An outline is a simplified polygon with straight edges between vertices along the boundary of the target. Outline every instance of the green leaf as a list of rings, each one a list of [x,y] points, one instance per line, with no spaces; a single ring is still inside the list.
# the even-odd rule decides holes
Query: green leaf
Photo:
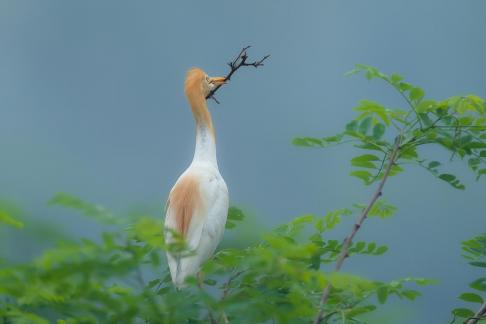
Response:
[[[377,297],[380,304],[384,304],[386,301],[388,297],[388,287],[384,286],[382,286],[377,289]]]
[[[386,128],[383,124],[379,123],[378,123],[373,127],[372,136],[375,140],[378,140],[384,135]],[[486,151],[484,151],[485,152],[486,154]]]
[[[242,210],[236,207],[232,206],[228,208],[228,214],[227,219],[235,221],[242,221],[245,217],[245,216]]]
[[[354,69],[346,73],[347,76],[355,74],[362,72],[364,73],[366,78],[369,80],[376,78],[386,79],[388,77],[382,73],[375,67],[367,65],[361,64],[356,64]]]
[[[464,190],[465,188],[466,187],[462,184],[460,182],[454,175],[450,174],[440,174],[439,177],[440,179],[445,181],[449,183],[452,186],[457,189]]]
[[[479,180],[482,175],[485,174],[486,174],[486,168],[484,169],[480,169],[477,173],[476,181],[477,180]]]
[[[419,291],[411,290],[406,290],[401,292],[402,296],[403,296],[408,299],[413,301],[414,300],[419,296],[421,296],[421,293]]]
[[[23,228],[24,226],[24,224],[20,221],[17,220],[4,211],[0,211],[0,223],[2,223],[18,228]]]
[[[404,169],[398,164],[394,164],[391,168],[389,175],[392,176],[393,176],[404,171]]]
[[[469,287],[474,289],[477,290],[481,291],[486,292],[486,278],[484,277],[477,279],[469,284]]]
[[[402,159],[415,160],[419,157],[418,156],[415,146],[405,147],[400,153],[400,156],[398,156]]]
[[[486,142],[470,142],[471,137],[467,136],[465,140],[462,140],[463,143],[465,148],[474,149],[478,149],[486,148]]]
[[[358,121],[354,120],[352,121],[345,126],[346,131],[353,132],[357,130],[358,126]]]
[[[227,229],[231,229],[236,227],[236,224],[232,222],[228,221],[227,221],[225,225],[226,230]]]
[[[350,172],[350,175],[358,178],[362,180],[363,180],[364,184],[368,185],[373,177],[373,176],[370,172],[362,170],[358,170]]]
[[[431,169],[433,169],[441,165],[441,163],[437,161],[432,161],[428,164],[428,168]]]
[[[292,144],[296,146],[305,147],[324,147],[322,140],[321,140],[317,138],[307,137],[302,137],[300,138],[295,138],[292,140]]]
[[[379,247],[374,251],[374,255],[381,255],[387,252],[388,251],[388,247],[384,245]]]
[[[350,310],[346,312],[346,317],[351,318],[355,317],[355,316],[371,312],[375,310],[376,308],[376,306],[372,305],[365,305],[367,306],[363,306],[355,307]]]
[[[372,242],[368,244],[367,249],[367,253],[372,253],[376,247],[376,243],[374,242]]]
[[[369,116],[365,118],[360,122],[358,129],[358,133],[359,132],[365,135],[368,131],[371,125],[372,121],[372,117],[370,116]]]
[[[382,198],[376,201],[372,207],[368,214],[368,217],[375,217],[377,216],[383,219],[390,217],[394,215],[397,209],[397,207],[387,202]]]
[[[326,230],[331,230],[341,222],[341,218],[342,216],[351,215],[352,211],[346,208],[340,208],[342,209],[338,209],[331,211],[327,212],[325,216],[321,218],[318,219],[315,224],[316,229],[321,233],[325,231]]]
[[[425,113],[433,111],[437,109],[437,104],[435,100],[423,100],[417,105],[416,110],[419,113]]]
[[[413,88],[414,87],[410,84],[405,82],[400,82],[399,85],[399,91],[404,92],[409,90]]]
[[[452,312],[455,316],[463,318],[468,318],[473,317],[475,313],[472,310],[464,308],[457,308],[452,311]]]
[[[118,220],[112,213],[112,212],[101,206],[92,204],[84,201],[78,198],[73,196],[66,193],[58,193],[49,201],[49,205],[56,205],[64,207],[73,209],[79,212],[85,216],[90,217],[100,222],[104,223],[113,224],[118,222]]]
[[[358,167],[371,168],[376,168],[375,164],[370,161],[377,161],[381,160],[376,156],[371,154],[365,154],[356,157],[351,160],[351,164],[354,166]]]
[[[156,219],[148,217],[141,217],[133,226],[133,231],[137,239],[146,243],[151,247],[163,249],[165,245],[163,234],[164,232],[164,226],[161,220]]]
[[[456,179],[456,177],[454,175],[450,174],[442,174],[438,177],[441,179],[447,182],[450,182]]]
[[[474,293],[462,293],[458,298],[465,301],[470,302],[472,302],[482,304],[484,301],[482,297]]]
[[[371,117],[374,115],[376,115],[382,119],[384,123],[388,126],[390,126],[389,110],[388,110],[380,104],[376,102],[368,100],[361,100],[359,106],[355,107],[354,110],[359,111],[363,112],[362,113],[359,118],[364,117],[366,116]]]
[[[486,262],[478,261],[473,261],[468,263],[473,266],[486,268]]]
[[[481,162],[481,159],[476,157],[473,157],[468,160],[468,166],[474,171],[476,171]]]
[[[108,288],[108,291],[114,294],[121,295],[126,295],[130,294],[131,290],[133,290],[129,287],[120,286],[116,284]]]
[[[358,252],[357,253],[361,251],[365,248],[366,244],[366,242],[360,241],[361,242],[357,242],[353,247],[354,252]]]
[[[404,79],[403,76],[393,73],[390,77],[390,82],[395,85],[398,85],[400,81],[402,81]]]
[[[421,88],[417,87],[415,87],[411,89],[409,95],[410,100],[416,102],[420,101],[423,97],[424,96],[424,92]]]

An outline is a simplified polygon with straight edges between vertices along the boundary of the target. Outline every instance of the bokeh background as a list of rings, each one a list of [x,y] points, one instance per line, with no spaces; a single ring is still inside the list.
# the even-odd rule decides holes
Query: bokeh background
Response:
[[[219,105],[209,102],[217,130],[219,165],[229,187],[232,202],[248,211],[252,228],[262,230],[309,212],[320,216],[328,210],[368,200],[371,190],[349,175],[349,159],[358,153],[350,145],[322,150],[297,149],[289,143],[294,136],[322,136],[336,134],[354,114],[352,109],[359,99],[368,98],[395,107],[405,107],[399,96],[383,83],[343,75],[357,63],[375,65],[387,73],[400,72],[407,80],[424,88],[429,97],[438,99],[453,95],[474,93],[486,97],[485,60],[486,2],[479,0],[455,1],[239,1],[56,1],[0,0],[0,198],[17,203],[47,236],[53,227],[63,228],[74,237],[92,236],[99,231],[98,225],[69,212],[46,206],[49,199],[60,190],[119,211],[141,210],[160,214],[171,186],[192,159],[194,140],[193,120],[183,94],[183,81],[187,68],[200,66],[213,76],[227,73],[226,63],[245,45],[251,44],[250,57],[258,58],[269,52],[272,56],[263,68],[240,70],[229,84],[218,93]],[[343,269],[381,281],[413,275],[438,279],[440,284],[422,289],[424,296],[414,302],[399,302],[400,319],[393,315],[394,303],[389,308],[389,323],[445,323],[450,319],[449,310],[461,304],[456,298],[478,274],[461,259],[460,241],[486,231],[485,204],[486,182],[476,182],[464,163],[454,160],[446,170],[459,175],[468,188],[460,192],[418,168],[408,168],[404,174],[392,178],[385,190],[386,199],[399,207],[396,217],[382,221],[371,219],[359,234],[359,238],[390,245],[389,253],[380,258],[352,258]],[[7,237],[5,233],[0,251],[20,259],[29,259],[43,248],[23,234]],[[450,158],[438,148],[428,147],[423,156],[445,161]],[[226,243],[239,234],[238,230],[225,233]],[[345,225],[334,234],[340,238],[349,230]],[[250,236],[256,232],[242,231]]]

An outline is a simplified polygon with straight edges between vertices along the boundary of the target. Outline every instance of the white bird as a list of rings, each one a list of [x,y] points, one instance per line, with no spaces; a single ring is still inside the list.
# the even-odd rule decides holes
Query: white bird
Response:
[[[212,89],[225,83],[225,77],[209,77],[205,72],[198,68],[194,68],[188,71],[185,82],[185,92],[196,123],[196,143],[193,161],[177,180],[169,195],[165,220],[166,236],[166,243],[174,242],[174,233],[181,235],[190,250],[195,252],[192,256],[182,257],[176,252],[167,252],[168,262],[173,283],[178,288],[183,288],[186,277],[196,275],[199,271],[201,264],[211,257],[222,238],[224,232],[228,209],[229,199],[227,186],[219,171],[217,162],[215,134],[211,117],[206,101],[206,97]]]

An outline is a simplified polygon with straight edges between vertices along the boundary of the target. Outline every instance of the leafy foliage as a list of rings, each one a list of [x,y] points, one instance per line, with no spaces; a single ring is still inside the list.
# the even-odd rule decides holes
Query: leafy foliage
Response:
[[[354,146],[367,152],[354,157],[351,161],[352,166],[358,168],[349,174],[361,180],[364,184],[369,185],[381,179],[386,161],[389,156],[395,140],[400,140],[400,155],[392,169],[391,176],[401,172],[405,164],[419,165],[436,177],[448,183],[456,189],[465,189],[465,185],[454,175],[446,172],[441,172],[438,168],[442,163],[419,155],[418,148],[424,145],[435,144],[449,151],[452,159],[456,157],[467,161],[469,167],[476,175],[477,180],[486,173],[486,101],[475,95],[455,96],[439,100],[427,98],[423,89],[406,82],[402,76],[397,74],[386,75],[373,66],[358,65],[347,75],[363,73],[367,79],[381,79],[393,88],[404,99],[407,109],[389,108],[377,102],[363,99],[355,109],[360,114],[346,126],[343,132],[333,136],[321,138],[302,137],[293,139],[293,145],[308,147],[323,147],[352,141]]]
[[[465,292],[459,295],[458,298],[463,301],[469,303],[469,308],[462,307],[453,309],[452,314],[454,317],[453,323],[457,320],[461,322],[475,317],[476,312],[471,309],[485,306],[484,295],[486,291],[486,272],[485,277],[481,277],[474,280],[469,285],[472,291]],[[462,246],[463,256],[472,267],[486,268],[486,234],[482,234],[462,242]],[[482,319],[486,320],[486,308],[479,316],[477,319]]]
[[[219,251],[203,265],[199,276],[187,279],[187,288],[180,291],[174,289],[165,262],[165,252],[176,252],[183,256],[191,256],[194,252],[187,249],[182,237],[170,244],[165,244],[162,218],[143,214],[127,219],[105,208],[64,193],[57,194],[49,203],[54,206],[71,209],[100,223],[111,225],[96,240],[72,239],[58,242],[56,247],[48,249],[32,261],[18,264],[2,260],[0,272],[0,319],[5,323],[194,323],[202,322],[223,323],[303,323],[313,321],[318,311],[323,310],[325,323],[360,322],[363,315],[372,312],[392,298],[414,300],[422,294],[414,287],[432,284],[431,280],[410,277],[384,282],[360,277],[352,274],[329,270],[329,265],[357,255],[376,257],[388,252],[388,246],[372,241],[353,241],[353,234],[343,241],[332,238],[332,234],[346,218],[359,216],[363,220],[368,217],[389,218],[398,210],[380,195],[385,179],[404,171],[407,164],[417,165],[457,189],[466,188],[457,177],[443,170],[444,163],[422,156],[419,146],[435,144],[450,152],[452,158],[465,159],[478,180],[486,171],[486,102],[481,98],[471,95],[435,100],[426,97],[424,90],[408,83],[398,74],[385,75],[374,67],[358,65],[350,74],[363,73],[367,79],[382,79],[403,97],[407,109],[393,109],[372,100],[361,100],[355,110],[358,114],[339,134],[322,138],[306,137],[294,138],[293,143],[298,146],[320,148],[351,142],[360,152],[350,160],[353,169],[350,174],[368,185],[381,181],[377,194],[370,204],[355,204],[351,207],[328,211],[323,215],[303,215],[264,234],[257,243],[240,248],[229,247]],[[475,267],[486,267],[486,236],[481,236],[462,244],[466,259]],[[460,300],[476,304],[483,302],[482,292],[486,291],[486,278],[480,277],[470,284],[472,291],[461,294]],[[0,210],[0,225],[16,231],[22,231],[25,224],[6,211]],[[230,207],[226,229],[231,230],[245,219],[244,211],[235,207]],[[475,314],[469,308],[458,308],[453,311],[454,317],[467,318]],[[322,296],[327,287],[333,287],[324,304]],[[360,222],[353,225],[354,234],[362,226]]]
[[[338,271],[346,258],[357,251],[373,251],[375,244],[370,242],[367,247],[365,242],[352,243],[353,239],[367,217],[378,216],[384,219],[394,214],[396,207],[388,204],[381,198],[383,188],[388,177],[393,176],[404,171],[404,167],[409,164],[420,166],[437,178],[446,182],[456,189],[465,189],[465,185],[454,175],[448,172],[441,171],[443,163],[423,156],[423,146],[432,144],[442,147],[450,153],[450,159],[457,157],[467,161],[468,166],[475,173],[477,181],[486,171],[486,101],[475,95],[455,96],[439,100],[427,98],[423,89],[406,82],[400,74],[386,75],[373,66],[357,65],[348,75],[363,73],[368,80],[377,79],[382,80],[404,99],[405,109],[390,108],[373,100],[361,100],[355,110],[360,114],[347,124],[342,132],[332,136],[320,138],[304,137],[294,139],[292,144],[304,147],[324,147],[346,143],[351,143],[362,152],[350,160],[353,169],[349,174],[359,179],[367,186],[379,181],[375,194],[367,205],[359,204],[354,205],[362,211],[351,233],[344,241],[341,254],[335,263]],[[321,308],[314,322],[319,324],[330,311],[321,309],[332,297],[328,298],[331,285],[322,294]],[[468,318],[475,314],[470,309],[454,309],[455,316]],[[483,298],[472,293],[464,293],[460,298],[472,302],[482,302]],[[486,279],[480,278],[470,285],[475,289],[483,290]],[[378,292],[379,302],[386,301],[388,288],[382,287]],[[486,266],[484,261],[473,260],[471,264],[477,266]],[[420,294],[410,290],[407,295],[412,299]],[[477,256],[477,251],[470,247],[469,257]],[[478,242],[468,243],[477,248]],[[386,251],[386,246],[379,251]]]
[[[271,320],[282,322],[309,321],[315,313],[321,290],[330,282],[336,289],[328,306],[332,314],[329,318],[355,318],[376,308],[373,296],[382,304],[390,294],[411,300],[419,294],[407,287],[410,283],[423,284],[425,279],[403,279],[388,283],[370,280],[343,273],[328,273],[321,271],[321,265],[335,260],[341,245],[337,240],[323,239],[322,234],[335,228],[343,218],[353,214],[352,209],[339,209],[322,216],[305,215],[279,227],[265,235],[259,243],[244,249],[226,249],[220,251],[204,265],[201,277],[188,279],[189,288],[179,292],[174,289],[164,265],[164,252],[173,249],[184,249],[184,246],[166,246],[163,237],[163,226],[160,219],[142,215],[127,227],[104,233],[95,241],[84,239],[73,242],[59,243],[57,247],[46,251],[30,263],[6,266],[0,270],[0,316],[5,322],[46,323],[56,320],[60,323],[112,323],[146,321],[156,323],[194,322],[205,321],[209,314],[219,322],[225,318],[232,322],[265,322]],[[372,242],[358,242],[353,247],[352,254],[377,255],[385,253],[388,247]],[[74,204],[63,204],[69,208],[75,208],[87,216],[85,212],[96,207],[69,195]],[[244,220],[244,214],[239,208],[231,207],[228,218],[233,222]]]

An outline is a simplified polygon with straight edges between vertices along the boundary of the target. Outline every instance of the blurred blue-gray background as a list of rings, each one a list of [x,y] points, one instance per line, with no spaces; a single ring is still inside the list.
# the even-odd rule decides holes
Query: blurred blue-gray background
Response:
[[[198,65],[214,76],[227,73],[226,63],[245,45],[251,44],[250,56],[257,58],[269,53],[271,57],[263,68],[241,70],[218,95],[221,105],[210,103],[217,132],[219,165],[228,185],[233,203],[242,206],[268,228],[305,213],[323,214],[328,210],[366,201],[372,191],[350,176],[348,159],[357,153],[350,145],[322,150],[304,150],[289,145],[292,137],[301,135],[320,136],[336,134],[354,114],[352,109],[361,98],[377,100],[393,107],[405,106],[398,95],[383,83],[343,75],[357,63],[373,64],[388,73],[401,72],[412,83],[422,86],[429,97],[439,99],[453,95],[474,93],[486,97],[485,57],[486,3],[480,0],[456,1],[235,1],[33,1],[1,0],[0,9],[0,197],[18,202],[30,217],[58,222],[78,236],[89,236],[97,226],[67,212],[45,205],[55,192],[64,191],[120,211],[136,207],[161,213],[172,184],[192,159],[194,140],[193,120],[183,94],[183,80],[187,69]],[[345,265],[344,270],[382,281],[410,275],[439,279],[440,284],[422,289],[424,296],[413,303],[400,301],[401,319],[389,319],[390,323],[446,323],[451,308],[461,304],[456,298],[478,274],[461,259],[460,241],[486,231],[484,200],[486,184],[475,180],[462,161],[456,161],[446,168],[464,181],[467,190],[458,191],[418,168],[409,168],[405,173],[391,179],[385,191],[386,199],[400,207],[396,216],[385,221],[369,220],[358,237],[389,245],[390,251],[381,258],[356,258]],[[27,240],[8,241],[1,249],[28,256],[37,250]],[[422,152],[426,157],[446,161],[450,157],[434,147]],[[348,229],[344,225],[335,236],[341,238]],[[228,230],[226,240],[237,233]]]

